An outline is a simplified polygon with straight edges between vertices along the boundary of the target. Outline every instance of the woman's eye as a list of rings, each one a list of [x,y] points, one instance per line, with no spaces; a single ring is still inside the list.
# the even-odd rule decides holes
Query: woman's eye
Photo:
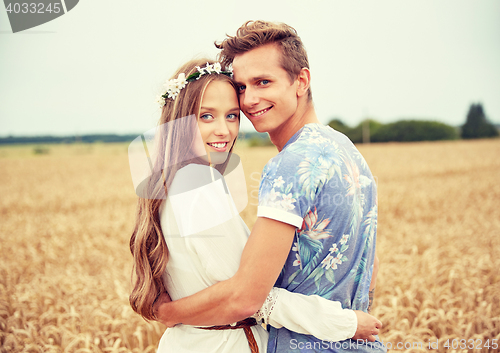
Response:
[[[228,119],[226,120],[231,120],[233,121],[238,119],[238,115],[236,114],[229,114],[226,118]]]
[[[212,120],[213,118],[214,117],[210,114],[205,114],[201,115],[200,119],[205,120],[205,121],[208,120]]]

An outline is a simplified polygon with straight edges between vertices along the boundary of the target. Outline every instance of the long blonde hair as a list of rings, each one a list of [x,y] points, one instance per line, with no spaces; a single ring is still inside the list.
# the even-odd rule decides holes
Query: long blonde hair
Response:
[[[150,197],[140,197],[138,201],[135,225],[130,241],[130,249],[133,256],[133,289],[129,298],[133,310],[148,320],[154,320],[153,304],[162,292],[166,291],[162,279],[168,260],[168,249],[161,228],[159,211],[164,197],[178,169],[194,161],[191,157],[194,140],[193,132],[197,129],[197,119],[190,119],[189,116],[194,114],[198,118],[202,98],[207,86],[214,80],[229,82],[237,91],[236,84],[225,74],[209,74],[201,76],[198,80],[188,83],[180,92],[175,100],[166,99],[159,123],[159,128],[166,127],[157,140],[158,155],[154,162],[156,171],[161,171],[151,177],[148,183]],[[176,78],[181,73],[185,73],[186,77],[195,72],[197,66],[203,66],[207,63],[214,64],[210,59],[191,60],[179,68],[172,78]],[[227,163],[216,167],[222,173]],[[180,124],[166,124],[181,118]],[[163,190],[159,190],[157,185],[161,185]]]

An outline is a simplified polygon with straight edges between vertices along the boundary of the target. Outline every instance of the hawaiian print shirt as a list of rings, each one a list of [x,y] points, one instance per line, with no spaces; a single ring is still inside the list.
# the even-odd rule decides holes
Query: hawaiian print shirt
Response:
[[[258,216],[270,218],[297,226],[295,241],[275,286],[307,295],[315,294],[342,303],[343,308],[366,311],[369,303],[368,293],[372,275],[377,227],[377,206],[376,183],[363,157],[347,137],[329,127],[318,124],[307,124],[290,139],[279,154],[268,162],[263,171],[259,189]],[[344,352],[348,351],[385,352],[385,348],[381,342],[358,343],[354,341],[330,342],[320,341],[312,336],[295,333],[284,328],[278,329],[270,327],[268,352]]]

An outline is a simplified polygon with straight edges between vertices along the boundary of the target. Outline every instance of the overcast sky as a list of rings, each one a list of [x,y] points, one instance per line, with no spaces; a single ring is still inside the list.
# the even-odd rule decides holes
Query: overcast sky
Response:
[[[368,116],[384,122],[413,118],[439,121],[454,125],[463,125],[470,103],[481,102],[489,119],[500,124],[500,0],[333,1],[329,0],[244,1],[116,0],[81,0],[76,7],[63,16],[40,26],[13,35],[4,6],[0,7],[0,136],[49,134],[62,135],[97,133],[140,133],[154,127],[160,115],[154,97],[159,93],[163,82],[184,62],[195,57],[217,55],[213,41],[223,39],[226,33],[231,34],[246,20],[260,19],[284,22],[296,28],[308,51],[312,74],[313,99],[320,119],[324,124],[336,116],[352,127]],[[242,130],[252,131],[251,124],[242,119]]]

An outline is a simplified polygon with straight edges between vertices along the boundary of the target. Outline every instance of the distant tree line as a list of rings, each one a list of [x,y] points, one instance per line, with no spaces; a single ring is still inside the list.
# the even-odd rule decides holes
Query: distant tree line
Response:
[[[388,124],[384,124],[372,119],[368,119],[353,127],[347,125],[339,119],[331,120],[328,125],[346,135],[355,143],[360,143],[364,141],[377,142],[387,142],[394,141],[398,142],[421,141],[450,140],[461,138],[466,139],[498,137],[499,133],[499,128],[488,121],[481,104],[472,104],[467,115],[465,124],[460,127],[455,127],[442,123],[434,121],[410,120],[402,120]],[[0,137],[0,145],[13,144],[46,144],[69,143],[93,143],[97,142],[106,143],[132,142],[140,134],[128,134],[124,135],[110,134],[88,134],[90,135],[72,136],[14,136]],[[260,146],[268,146],[272,145],[267,133],[249,132],[240,132],[239,139],[248,141],[249,147]]]
[[[268,133],[250,132],[240,132],[238,136],[238,140],[246,140],[249,147],[270,146],[274,146],[273,145],[269,137]]]
[[[450,140],[461,138],[467,139],[478,138],[486,138],[499,136],[499,131],[497,127],[489,122],[485,115],[481,104],[472,104],[469,110],[465,124],[461,127],[457,127],[434,121],[410,120],[402,120],[387,124],[383,124],[372,119],[368,119],[353,127],[348,126],[339,119],[333,119],[327,124],[334,129],[343,133],[347,136],[355,143],[368,142],[389,142],[393,141],[398,142],[423,141]]]
[[[104,143],[112,143],[131,142],[140,135],[136,134],[116,135],[118,134],[89,134],[91,135],[68,136],[53,136],[49,135],[43,136],[14,136],[0,137],[0,145],[25,144],[60,144],[83,143],[93,143],[97,142]],[[248,141],[248,145],[252,147],[257,146],[268,146],[272,144],[267,133],[251,132],[240,132],[238,139]]]
[[[0,145],[11,144],[47,144],[70,143],[92,143],[99,142],[106,143],[129,142],[133,141],[140,134],[128,134],[124,135],[110,134],[88,134],[90,135],[68,136],[53,136],[49,135],[43,136],[14,136],[0,137]]]

